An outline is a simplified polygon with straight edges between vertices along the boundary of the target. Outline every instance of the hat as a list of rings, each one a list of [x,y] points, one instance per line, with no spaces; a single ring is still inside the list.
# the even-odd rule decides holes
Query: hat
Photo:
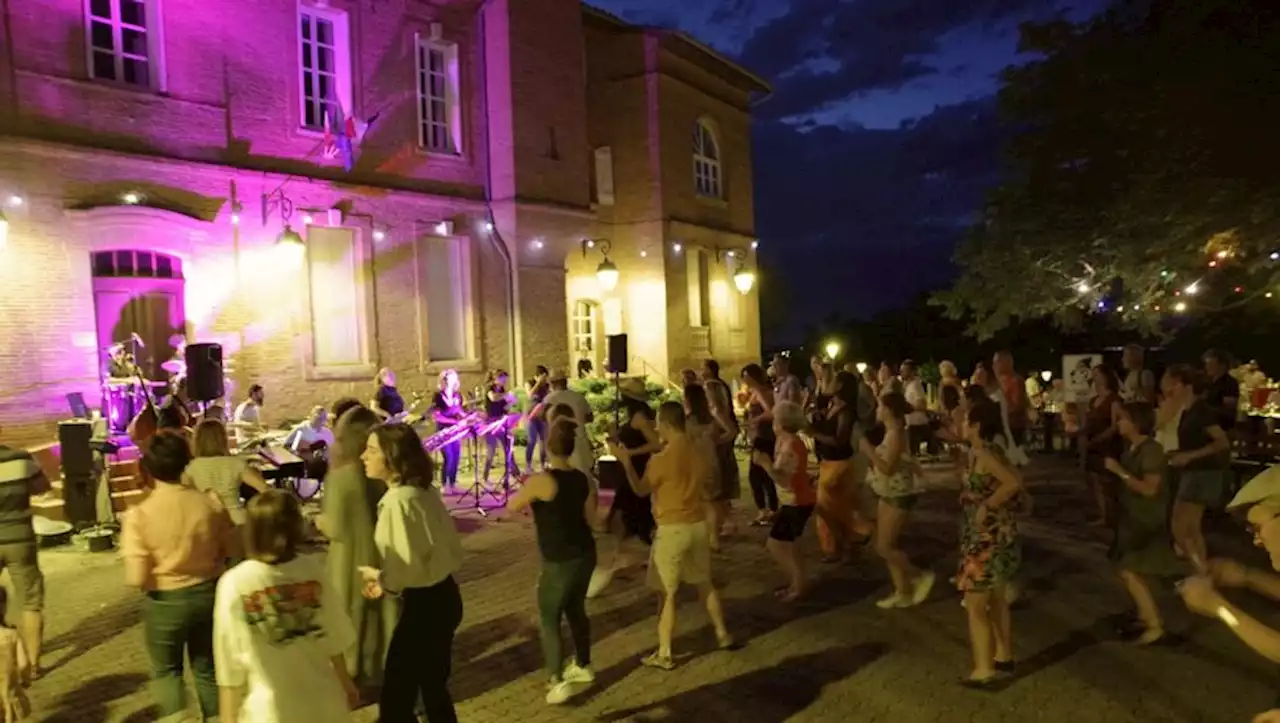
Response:
[[[621,395],[637,401],[648,402],[648,395],[645,382],[642,378],[636,377],[623,379],[618,382],[618,389]]]
[[[1253,478],[1242,487],[1228,505],[1228,509],[1237,509],[1269,501],[1280,501],[1280,464],[1268,468]]]

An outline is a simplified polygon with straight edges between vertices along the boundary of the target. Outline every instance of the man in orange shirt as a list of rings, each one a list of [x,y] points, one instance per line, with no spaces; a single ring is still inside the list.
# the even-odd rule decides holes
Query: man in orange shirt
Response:
[[[148,498],[127,513],[122,532],[121,548],[127,584],[142,589],[146,596],[143,609],[144,633],[151,669],[153,692],[163,720],[185,715],[184,652],[191,662],[200,708],[206,720],[218,715],[218,692],[213,663],[213,615],[217,580],[223,571],[226,559],[233,555],[233,526],[227,510],[208,495],[182,483],[183,473],[192,458],[188,441],[178,433],[162,431],[152,438],[140,462],[157,484]]]
[[[642,479],[637,475],[625,448],[614,440],[610,440],[610,451],[622,464],[632,487],[639,496],[650,495],[657,529],[651,549],[648,583],[662,591],[663,602],[658,631],[659,649],[642,660],[643,665],[668,670],[674,669],[671,647],[676,621],[676,595],[681,582],[696,586],[714,627],[720,649],[732,649],[735,645],[725,625],[720,599],[711,579],[711,548],[706,522],[707,491],[714,481],[715,467],[702,448],[685,435],[685,410],[678,402],[667,402],[658,407],[657,431],[666,448],[651,456]]]
[[[1014,444],[1022,447],[1025,443],[1028,420],[1028,401],[1024,382],[1014,369],[1014,359],[1010,351],[998,351],[993,358],[993,369],[1005,397],[1008,407],[1008,421]]]

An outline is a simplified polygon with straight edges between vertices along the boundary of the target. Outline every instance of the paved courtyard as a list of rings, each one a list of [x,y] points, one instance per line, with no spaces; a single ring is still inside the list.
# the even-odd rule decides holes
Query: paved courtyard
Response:
[[[1246,721],[1272,704],[1278,689],[1276,672],[1213,621],[1192,620],[1169,596],[1164,601],[1179,643],[1142,650],[1117,641],[1109,617],[1125,609],[1125,598],[1106,567],[1104,534],[1086,529],[1083,487],[1059,468],[1042,465],[1030,483],[1036,495],[1035,517],[1024,523],[1026,601],[1014,612],[1015,639],[1021,663],[1018,676],[999,692],[970,692],[955,683],[970,668],[965,619],[955,591],[945,583],[955,563],[955,492],[942,489],[926,494],[906,535],[910,553],[940,574],[930,602],[910,610],[880,611],[872,603],[886,592],[886,573],[870,556],[846,567],[822,566],[814,597],[797,607],[778,604],[769,592],[780,582],[763,548],[764,530],[746,529],[716,560],[731,626],[747,645],[740,652],[715,652],[704,614],[692,599],[682,611],[677,648],[681,667],[670,673],[641,668],[638,660],[654,643],[656,600],[640,590],[641,567],[591,605],[598,684],[564,708],[545,706],[539,648],[532,623],[537,557],[529,521],[522,517],[499,521],[461,519],[468,556],[461,577],[467,613],[455,647],[453,690],[463,723],[562,721],[834,721],[846,722],[1019,721]],[[114,554],[50,550],[41,557],[48,576],[47,673],[31,691],[37,720],[82,723],[155,720],[148,698],[138,594],[123,587],[121,565]],[[1244,551],[1244,538],[1225,527],[1217,545]],[[376,711],[365,708],[356,720],[375,721]]]

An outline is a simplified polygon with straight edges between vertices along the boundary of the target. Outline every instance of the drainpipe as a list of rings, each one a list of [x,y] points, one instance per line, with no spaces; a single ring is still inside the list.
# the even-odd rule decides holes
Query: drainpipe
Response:
[[[486,127],[486,179],[484,189],[487,221],[492,229],[489,233],[506,265],[507,271],[508,357],[513,367],[511,371],[515,380],[524,380],[522,356],[520,352],[522,345],[522,326],[520,321],[518,299],[519,285],[517,264],[499,230],[493,210],[493,176],[492,145],[489,141],[492,126],[489,119],[491,105],[490,90],[487,75],[487,30],[485,20],[485,11],[493,0],[483,0],[478,11],[480,38],[480,71],[483,78]]]

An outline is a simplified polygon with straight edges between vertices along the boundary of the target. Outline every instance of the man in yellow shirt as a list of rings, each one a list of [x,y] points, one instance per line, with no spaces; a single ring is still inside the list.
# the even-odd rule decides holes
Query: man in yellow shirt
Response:
[[[714,460],[685,433],[685,415],[683,407],[677,402],[666,402],[660,406],[657,415],[657,431],[666,448],[650,457],[643,479],[637,476],[626,449],[614,440],[610,440],[610,452],[622,462],[630,484],[638,495],[650,495],[657,529],[651,551],[648,576],[650,585],[660,590],[664,598],[658,628],[659,650],[643,658],[643,665],[668,670],[674,669],[671,644],[676,622],[676,595],[681,583],[695,585],[713,623],[720,649],[732,649],[736,646],[725,626],[720,599],[711,577],[711,551],[706,519],[707,491],[712,485],[715,472]]]

